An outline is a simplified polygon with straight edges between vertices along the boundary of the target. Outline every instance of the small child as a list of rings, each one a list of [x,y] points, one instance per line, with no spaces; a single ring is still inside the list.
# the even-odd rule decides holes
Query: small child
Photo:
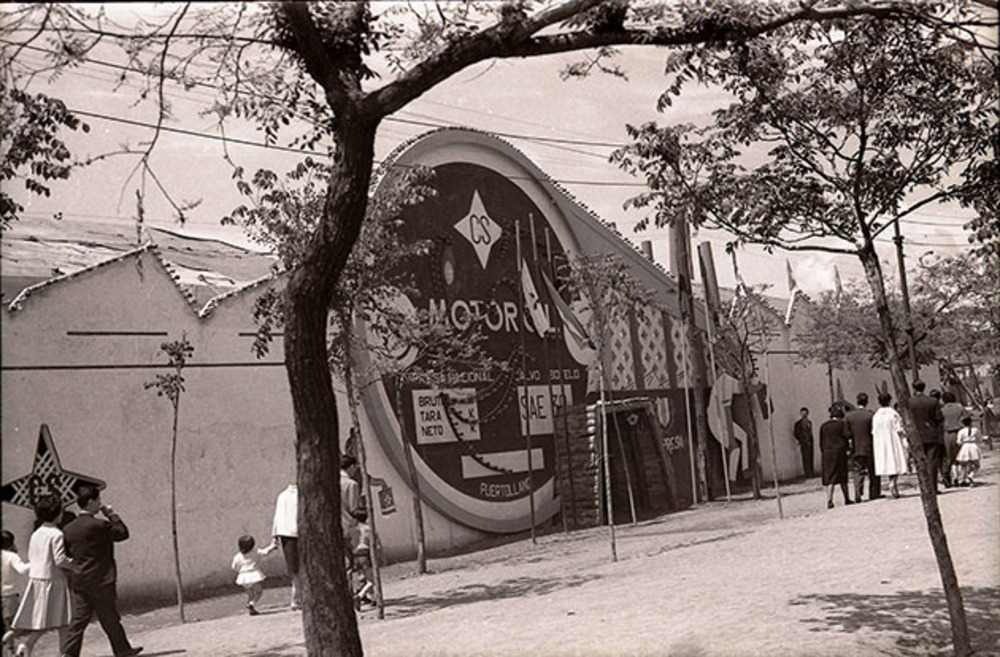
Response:
[[[255,539],[249,535],[239,537],[238,543],[239,551],[234,557],[232,563],[232,569],[238,573],[235,583],[244,588],[247,594],[247,601],[246,605],[250,615],[255,616],[259,614],[256,605],[263,593],[263,583],[266,578],[258,563],[258,558],[265,556],[278,547],[276,540],[266,547],[255,551]]]
[[[959,449],[955,459],[961,479],[960,485],[974,486],[974,476],[980,466],[981,454],[978,444],[980,436],[979,430],[972,426],[972,417],[966,416],[961,419],[963,427],[958,431],[957,442]]]
[[[20,597],[20,589],[24,587],[19,576],[26,574],[29,569],[29,565],[21,559],[17,552],[14,535],[9,530],[2,530],[2,620],[3,624],[2,635],[12,628],[12,622],[18,608]]]
[[[354,598],[355,609],[360,610],[363,605],[376,606],[373,594],[374,586],[371,576],[371,566],[370,553],[368,547],[359,547],[354,554],[354,562],[351,567],[350,576]]]

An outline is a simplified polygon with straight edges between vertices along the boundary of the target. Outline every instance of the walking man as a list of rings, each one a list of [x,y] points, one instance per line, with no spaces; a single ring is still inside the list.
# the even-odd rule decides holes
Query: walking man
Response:
[[[809,419],[809,409],[805,407],[800,409],[800,419],[794,423],[793,433],[796,440],[799,444],[801,452],[805,477],[810,478],[814,477],[813,456],[813,434],[812,423]]]
[[[866,407],[869,401],[868,394],[861,392],[856,397],[857,407],[847,413],[845,419],[853,440],[854,449],[851,461],[851,467],[855,475],[855,493],[854,500],[861,503],[865,478],[869,478],[869,501],[881,497],[880,484],[880,479],[875,472],[872,445],[872,421],[875,413]]]
[[[921,444],[925,454],[930,477],[931,484],[937,493],[937,488],[938,475],[944,455],[944,444],[941,429],[943,418],[938,402],[924,393],[926,386],[922,380],[915,380],[912,385],[914,393],[910,398],[909,403],[917,433],[917,441]]]
[[[89,484],[78,484],[74,490],[81,513],[63,528],[65,549],[81,569],[72,575],[70,582],[72,597],[72,617],[66,633],[62,654],[69,657],[80,657],[85,630],[95,614],[108,639],[115,657],[131,657],[140,653],[143,647],[132,647],[125,633],[117,607],[116,576],[116,565],[114,557],[114,543],[129,539],[129,529],[110,506],[101,503],[99,488]],[[98,512],[103,515],[104,520],[97,517]]]

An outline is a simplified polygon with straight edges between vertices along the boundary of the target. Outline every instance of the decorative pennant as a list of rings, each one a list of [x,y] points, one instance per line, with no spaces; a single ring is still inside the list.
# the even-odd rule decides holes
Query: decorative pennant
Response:
[[[63,469],[47,424],[41,424],[32,472],[5,484],[0,490],[0,501],[31,509],[39,499],[47,495],[58,495],[61,499],[64,507],[73,504],[76,500],[76,495],[73,489],[78,483],[86,483],[101,489],[106,487],[105,482],[95,478]]]

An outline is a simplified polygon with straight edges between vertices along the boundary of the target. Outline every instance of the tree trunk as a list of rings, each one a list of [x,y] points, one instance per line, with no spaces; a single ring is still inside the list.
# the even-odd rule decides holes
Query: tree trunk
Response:
[[[910,450],[916,464],[921,501],[930,538],[939,569],[951,623],[954,654],[958,657],[963,657],[973,654],[962,596],[948,546],[936,494],[937,484],[937,473],[928,471],[927,462],[921,445],[916,442],[916,425],[909,404],[909,392],[904,371],[896,344],[893,324],[885,293],[884,282],[877,254],[869,241],[858,253],[873,297],[887,351],[890,373],[899,407],[910,443]]]
[[[178,606],[179,619],[181,623],[185,622],[182,576],[180,562],[177,511],[176,460],[178,437],[179,407],[181,394],[179,390],[173,404],[173,420],[170,465],[171,509],[171,526],[175,575],[176,591]],[[180,368],[177,375],[180,376]]]
[[[762,412],[757,402],[755,390],[751,377],[747,376],[745,368],[741,368],[741,383],[747,403],[749,418],[747,433],[747,441],[748,459],[750,463],[752,492],[754,499],[762,499],[762,469],[760,459],[760,438],[758,432],[758,418],[762,418]]]
[[[292,271],[286,290],[285,343],[285,363],[292,399],[296,432],[297,483],[299,489],[298,520],[301,567],[300,577],[303,587],[303,625],[307,651],[311,655],[361,656],[362,651],[353,602],[345,571],[343,537],[339,525],[340,516],[338,414],[327,357],[328,311],[335,286],[364,220],[373,158],[375,122],[344,112],[337,124],[350,127],[338,131],[323,219],[313,235],[301,265]]]

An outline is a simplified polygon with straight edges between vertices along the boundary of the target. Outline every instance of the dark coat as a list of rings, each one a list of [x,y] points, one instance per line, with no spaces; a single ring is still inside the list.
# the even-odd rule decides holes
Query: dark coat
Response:
[[[845,421],[841,419],[829,419],[820,426],[819,434],[822,457],[822,481],[823,485],[834,484],[846,484],[848,480],[848,451],[850,446],[851,434]]]
[[[915,394],[909,398],[909,404],[916,427],[918,442],[923,443],[943,443],[943,438],[941,430],[943,419],[939,403],[935,399],[923,394]]]
[[[856,456],[872,456],[872,419],[874,415],[873,411],[864,407],[860,407],[850,411],[846,414],[845,419],[853,440],[853,451]]]
[[[100,519],[87,513],[82,513],[63,528],[65,547],[70,556],[80,564],[80,571],[72,574],[71,585],[74,589],[90,590],[116,582],[116,566],[114,558],[114,543],[128,539],[129,531],[118,515],[112,513],[109,519]]]
[[[801,418],[795,422],[793,428],[793,434],[796,440],[801,444],[812,444],[813,437],[812,434],[812,424],[811,420]]]

